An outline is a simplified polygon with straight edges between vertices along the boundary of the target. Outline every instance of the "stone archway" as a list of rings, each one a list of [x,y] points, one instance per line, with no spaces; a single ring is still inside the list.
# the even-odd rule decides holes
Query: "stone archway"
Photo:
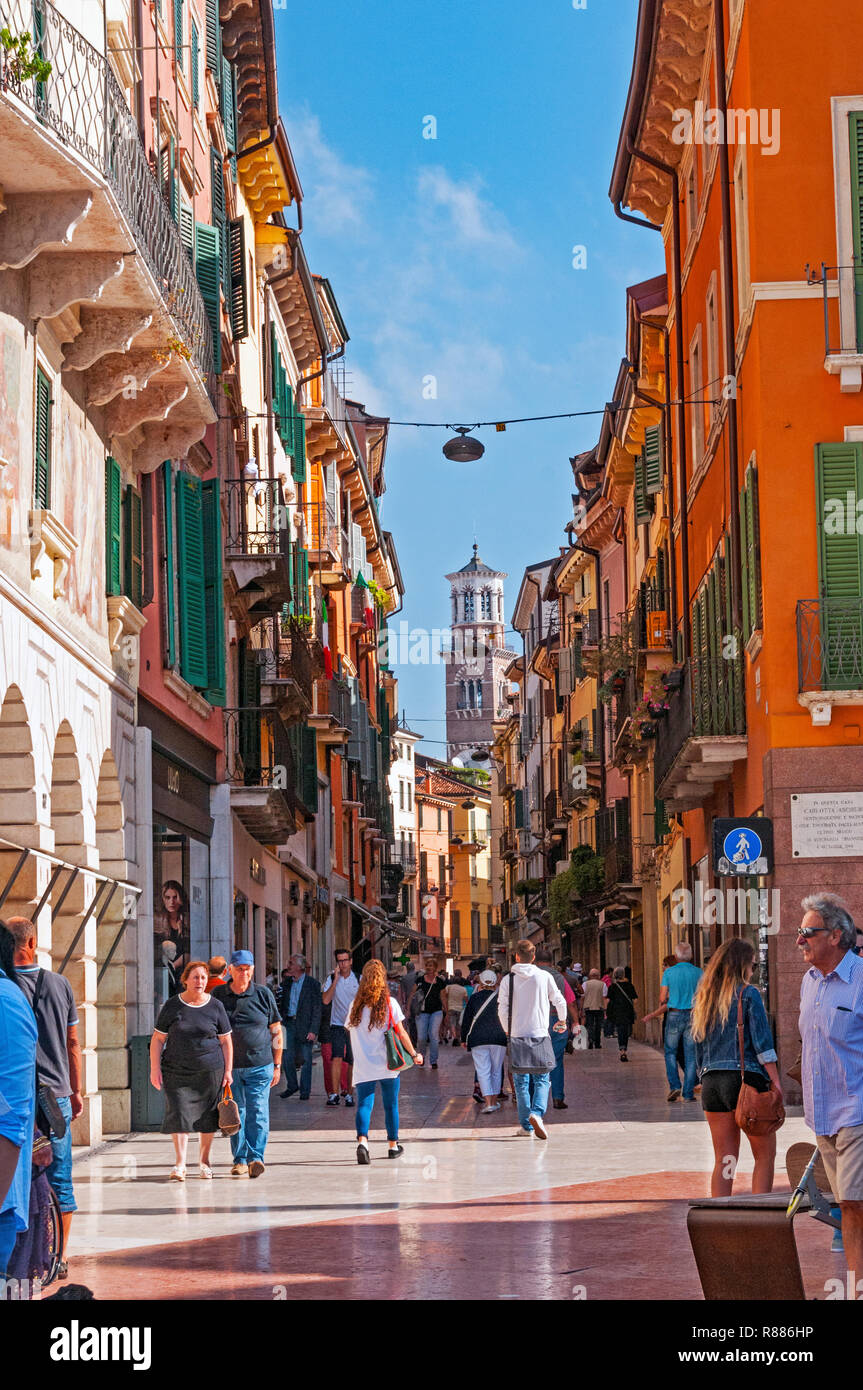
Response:
[[[102,1109],[102,1125],[106,1133],[127,1132],[131,1126],[127,1032],[127,943],[134,941],[134,921],[128,922],[125,933],[115,945],[125,919],[135,917],[135,896],[117,887],[98,925],[96,944],[97,1075]],[[128,877],[125,853],[124,812],[119,779],[113,753],[108,749],[103,756],[99,772],[96,802],[96,836],[100,872],[110,878],[125,881]]]
[[[8,687],[0,709],[0,837],[18,846],[36,849],[40,844],[40,829],[38,824],[36,777],[32,738],[27,711],[20,688],[14,684]],[[18,871],[0,912],[2,916],[29,915],[37,899],[38,863],[32,854]],[[19,863],[20,851],[0,845],[0,893],[4,890]]]

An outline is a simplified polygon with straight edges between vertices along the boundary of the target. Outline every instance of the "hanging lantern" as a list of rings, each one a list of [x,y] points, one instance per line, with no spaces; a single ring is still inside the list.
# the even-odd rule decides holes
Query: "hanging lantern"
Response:
[[[443,446],[443,454],[448,460],[456,462],[473,462],[482,457],[485,451],[483,445],[479,440],[470,437],[469,427],[455,427],[457,437],[450,440]]]

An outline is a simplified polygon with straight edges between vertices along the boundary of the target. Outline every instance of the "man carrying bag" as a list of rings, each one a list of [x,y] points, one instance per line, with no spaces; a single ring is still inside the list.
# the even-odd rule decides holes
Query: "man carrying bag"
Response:
[[[518,1135],[535,1135],[544,1141],[549,1137],[543,1122],[548,1103],[551,1073],[556,1063],[549,1028],[551,1006],[555,1008],[558,1018],[554,1032],[566,1031],[567,1003],[552,974],[534,965],[535,947],[529,940],[520,940],[516,947],[516,965],[502,981],[498,995],[498,1016],[508,1039],[510,1066],[515,1086],[519,1121]]]

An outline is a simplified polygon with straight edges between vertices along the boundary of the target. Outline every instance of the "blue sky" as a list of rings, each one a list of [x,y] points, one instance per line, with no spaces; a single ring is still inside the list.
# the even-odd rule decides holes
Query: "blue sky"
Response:
[[[370,410],[398,420],[461,422],[601,408],[610,395],[624,345],[625,287],[662,271],[661,239],[617,220],[606,195],[632,61],[637,0],[590,0],[578,11],[566,0],[287,0],[287,8],[275,10],[281,108],[304,188],[304,242],[311,268],[330,279],[351,336],[346,357],[350,392]],[[446,574],[467,563],[475,533],[485,562],[507,571],[508,617],[524,567],[557,553],[571,509],[571,455],[594,444],[600,417],[481,431],[487,453],[477,465],[453,465],[442,457],[443,430],[391,429],[382,522],[393,533],[406,585],[404,618],[412,628],[445,628],[449,610]],[[444,666],[398,666],[401,706],[433,756],[443,756]],[[586,247],[587,267],[573,269],[573,247]],[[423,139],[424,119],[435,117],[437,139]],[[437,399],[423,398],[429,376],[436,379]]]

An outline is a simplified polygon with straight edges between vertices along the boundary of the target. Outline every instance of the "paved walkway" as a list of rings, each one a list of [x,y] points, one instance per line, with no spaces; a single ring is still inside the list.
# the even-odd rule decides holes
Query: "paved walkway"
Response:
[[[685,1227],[688,1198],[708,1195],[712,1152],[700,1105],[667,1104],[663,1060],[654,1050],[633,1043],[627,1067],[611,1048],[566,1058],[568,1110],[548,1113],[549,1142],[516,1137],[515,1105],[485,1117],[471,1099],[472,1069],[466,1053],[442,1047],[438,1072],[413,1070],[401,1082],[402,1159],[388,1162],[379,1099],[373,1121],[370,1167],[356,1165],[352,1110],[325,1107],[318,1060],[311,1101],[272,1099],[273,1125],[265,1175],[255,1181],[231,1179],[228,1141],[216,1138],[211,1183],[191,1174],[183,1186],[166,1180],[173,1160],[170,1140],[160,1135],[136,1135],[111,1145],[74,1166],[79,1213],[73,1227],[70,1276],[105,1298],[389,1298],[700,1299],[701,1291]],[[824,1297],[824,1280],[844,1272],[842,1257],[829,1254],[830,1230],[803,1216],[795,1225],[809,1297]],[[801,1117],[793,1115],[780,1132],[777,1188],[785,1187],[783,1158],[787,1146],[810,1136]],[[752,1163],[745,1141],[736,1188],[748,1192]]]

